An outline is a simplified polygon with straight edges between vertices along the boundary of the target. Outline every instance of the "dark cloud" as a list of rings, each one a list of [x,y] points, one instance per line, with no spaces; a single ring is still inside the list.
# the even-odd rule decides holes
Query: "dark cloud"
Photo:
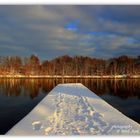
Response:
[[[0,6],[0,16],[1,20],[0,25],[0,55],[19,55],[24,56],[29,55],[33,53],[37,54],[41,59],[51,59],[58,56],[66,54],[71,55],[81,55],[107,58],[115,56],[124,55],[130,55],[134,56],[139,54],[140,50],[140,30],[139,26],[140,20],[140,6],[90,6],[70,6],[62,5],[64,6],[48,5],[37,5],[21,6],[15,5],[17,6]]]

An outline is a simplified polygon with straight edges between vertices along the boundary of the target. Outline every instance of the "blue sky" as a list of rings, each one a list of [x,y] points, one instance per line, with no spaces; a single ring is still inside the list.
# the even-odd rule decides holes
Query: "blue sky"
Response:
[[[72,56],[77,55],[89,56],[99,58],[106,58],[116,57],[121,55],[125,55],[136,56],[140,54],[140,6],[103,6],[91,5],[87,6],[81,5],[82,6],[60,5],[41,5],[7,6],[2,6],[1,4],[0,9],[0,56],[15,55],[24,56],[29,56],[32,54],[39,56],[41,60],[50,59],[63,55],[68,55]]]

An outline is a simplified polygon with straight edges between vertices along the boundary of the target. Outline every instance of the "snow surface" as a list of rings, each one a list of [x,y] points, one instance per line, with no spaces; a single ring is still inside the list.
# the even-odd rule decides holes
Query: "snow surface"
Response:
[[[127,117],[107,103],[87,88],[81,84],[77,84],[73,83],[74,84],[60,84],[53,89],[33,110],[18,123],[10,130],[8,131],[6,135],[140,135],[140,125]]]

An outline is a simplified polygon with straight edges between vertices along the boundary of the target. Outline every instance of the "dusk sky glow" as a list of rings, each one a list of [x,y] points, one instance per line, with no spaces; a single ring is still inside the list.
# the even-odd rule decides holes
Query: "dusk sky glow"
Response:
[[[2,6],[1,4],[0,9],[0,56],[16,55],[21,56],[28,56],[32,54],[35,54],[41,58],[41,60],[48,59],[52,59],[59,56],[64,55],[68,55],[73,56],[78,55],[89,56],[99,58],[106,58],[117,57],[123,55],[136,56],[140,54],[140,6],[102,6],[92,5],[88,6],[80,5],[82,6],[62,5],[29,5],[17,6],[19,5],[11,6]]]

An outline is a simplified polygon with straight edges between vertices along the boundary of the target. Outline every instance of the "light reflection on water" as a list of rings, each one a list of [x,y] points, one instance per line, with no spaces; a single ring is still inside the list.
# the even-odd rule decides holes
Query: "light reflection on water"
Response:
[[[119,110],[123,113],[131,118],[136,121],[140,123],[140,79],[132,79],[114,80],[86,79],[0,79],[0,130],[0,134],[3,134],[8,131],[11,127],[25,116],[34,106],[58,84],[61,83],[81,83],[85,85],[87,87],[105,100],[110,104]]]

